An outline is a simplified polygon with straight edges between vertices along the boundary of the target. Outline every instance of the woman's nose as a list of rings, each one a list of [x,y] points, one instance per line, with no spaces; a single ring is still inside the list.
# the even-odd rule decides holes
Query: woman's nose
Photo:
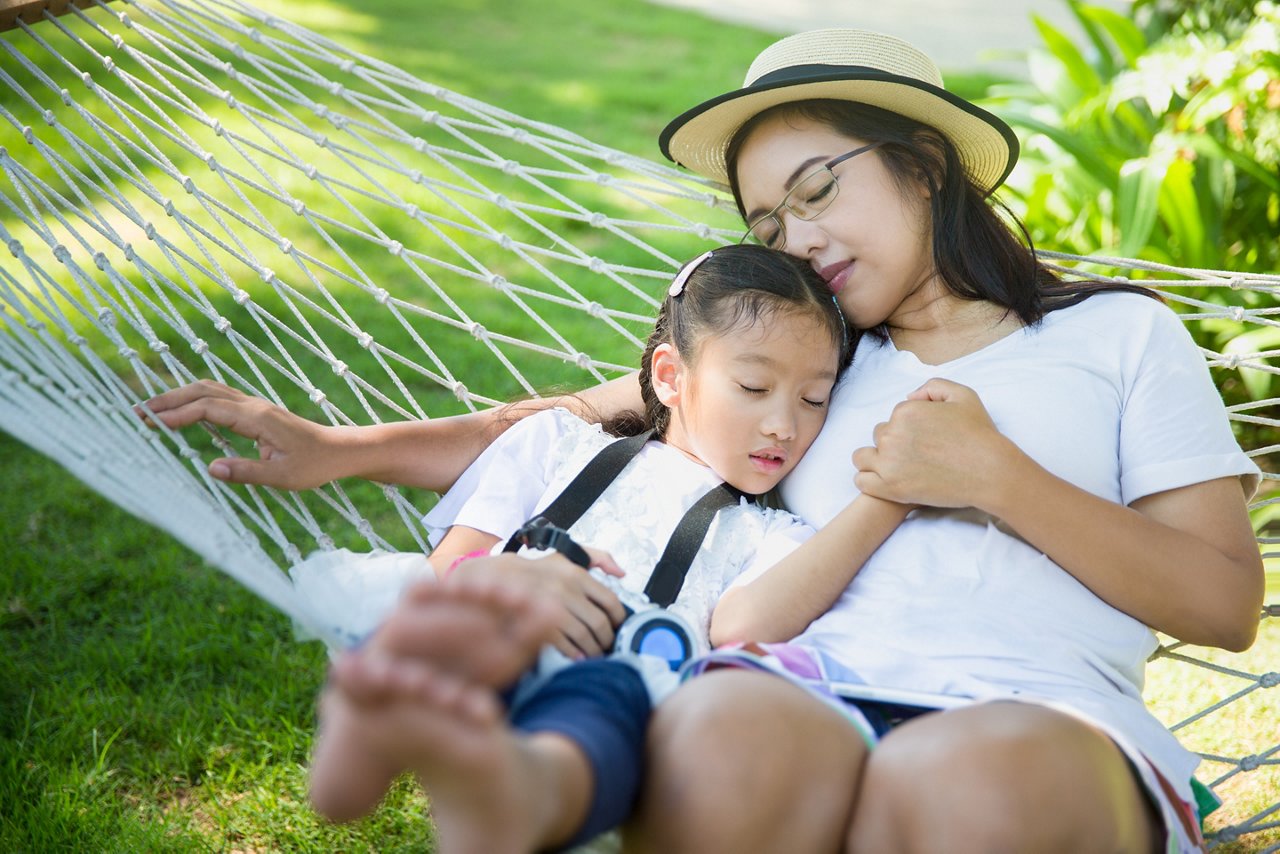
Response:
[[[827,239],[826,233],[815,220],[807,220],[801,219],[788,211],[783,212],[786,241],[783,249],[786,253],[799,258],[808,259],[818,250],[825,246]]]

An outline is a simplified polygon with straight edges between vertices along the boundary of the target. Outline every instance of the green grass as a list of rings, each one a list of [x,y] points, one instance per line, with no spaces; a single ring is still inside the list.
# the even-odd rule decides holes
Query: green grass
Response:
[[[0,851],[422,850],[431,844],[423,797],[403,782],[375,817],[349,828],[332,828],[317,820],[305,806],[305,762],[310,743],[314,696],[323,676],[324,658],[320,645],[295,642],[287,620],[168,537],[95,496],[52,463],[0,434],[0,542],[6,544],[0,598]],[[737,86],[743,66],[774,37],[635,0],[595,4],[558,0],[537,3],[467,0],[272,3],[262,4],[374,57],[455,90],[635,153],[656,157],[655,135],[672,114],[703,96]],[[1189,734],[1203,749],[1238,750],[1227,741],[1244,732],[1256,744],[1273,735],[1274,709],[1257,705],[1241,706],[1219,727]],[[1153,667],[1152,692],[1170,723],[1215,688],[1199,674]],[[413,349],[409,333],[347,287],[336,287],[357,321],[393,351]],[[1280,800],[1280,783],[1258,771],[1233,783],[1233,814]],[[1280,637],[1270,624],[1263,641],[1245,657],[1218,657],[1259,672],[1279,669]],[[349,246],[376,281],[402,283],[404,269],[352,241]],[[409,382],[409,391],[434,415],[458,406],[429,382]],[[376,488],[356,488],[350,494],[375,521],[391,515]],[[243,282],[257,303],[284,317],[278,298],[254,281]],[[494,327],[506,321],[501,305],[479,305],[477,316]],[[0,143],[19,156],[26,143],[8,126],[0,127]],[[491,372],[479,354],[461,361],[460,376]],[[226,294],[208,295],[219,312],[230,317],[238,308]],[[499,376],[494,394],[514,394],[518,389]],[[308,375],[324,374],[322,362],[303,360]],[[536,381],[560,378],[549,368]],[[394,238],[397,224],[379,222]]]

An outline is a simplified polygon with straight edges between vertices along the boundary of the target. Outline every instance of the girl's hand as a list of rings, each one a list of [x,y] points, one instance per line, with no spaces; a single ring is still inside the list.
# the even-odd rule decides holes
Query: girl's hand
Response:
[[[895,407],[888,422],[878,424],[873,433],[874,446],[861,448],[854,452],[855,483],[861,492],[886,500],[937,507],[976,507],[983,510],[992,484],[997,484],[1013,457],[1022,452],[999,432],[973,389],[938,378],[929,380]]]
[[[180,429],[202,420],[223,427],[256,442],[260,458],[236,457],[215,459],[209,465],[209,474],[220,480],[298,490],[317,487],[344,475],[334,464],[340,455],[342,428],[324,426],[301,417],[281,407],[211,380],[201,380],[154,397],[145,404],[151,415],[140,406],[134,411],[149,423],[152,415],[171,429]]]
[[[511,554],[468,560],[458,565],[453,574],[474,578],[494,577],[505,583],[530,585],[541,594],[553,596],[566,609],[552,645],[571,658],[602,656],[613,647],[615,627],[626,617],[622,604],[613,591],[559,553],[531,560]],[[623,572],[606,552],[587,547],[593,566],[615,577],[621,577]]]

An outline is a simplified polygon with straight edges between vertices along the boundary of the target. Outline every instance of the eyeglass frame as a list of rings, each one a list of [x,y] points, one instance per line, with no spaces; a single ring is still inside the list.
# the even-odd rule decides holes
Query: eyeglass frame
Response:
[[[787,240],[785,226],[778,213],[785,208],[802,221],[812,221],[829,209],[839,192],[839,178],[833,171],[835,167],[859,155],[880,147],[885,144],[885,140],[867,144],[830,160],[795,182],[777,205],[768,212],[754,219],[749,225],[739,241],[739,245],[752,239],[764,246],[769,245],[754,235],[755,228],[761,223],[771,218],[777,223],[779,232],[782,236],[782,242],[775,247],[769,247],[779,251],[785,248]],[[803,216],[788,205],[794,192],[812,178],[825,171],[829,173],[832,185],[835,189],[824,206],[807,216]]]

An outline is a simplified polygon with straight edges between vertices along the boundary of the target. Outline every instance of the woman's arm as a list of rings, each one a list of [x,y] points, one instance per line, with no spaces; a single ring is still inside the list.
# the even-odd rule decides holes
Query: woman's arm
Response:
[[[737,641],[782,642],[797,636],[816,618],[829,610],[867,560],[899,525],[910,510],[909,506],[860,494],[816,534],[753,581],[727,591],[718,602],[712,616],[709,638],[714,646]]]
[[[998,431],[972,389],[936,378],[911,395],[874,434],[875,447],[855,451],[856,483],[861,490],[886,499],[949,507],[974,506],[1006,522],[1021,536],[1108,603],[1152,627],[1189,643],[1243,651],[1254,641],[1265,591],[1264,571],[1238,478],[1226,477],[1150,495],[1124,506],[1094,495],[1048,472]]]
[[[363,426],[327,426],[305,419],[279,406],[212,381],[202,380],[154,397],[137,410],[140,416],[153,415],[173,430],[204,420],[257,442],[260,458],[219,458],[209,464],[212,477],[232,482],[258,484],[293,490],[313,488],[338,478],[355,477],[445,492],[488,445],[510,425],[524,416],[554,406],[562,406],[591,421],[642,407],[638,385],[634,373],[573,395],[543,398],[464,415]]]

